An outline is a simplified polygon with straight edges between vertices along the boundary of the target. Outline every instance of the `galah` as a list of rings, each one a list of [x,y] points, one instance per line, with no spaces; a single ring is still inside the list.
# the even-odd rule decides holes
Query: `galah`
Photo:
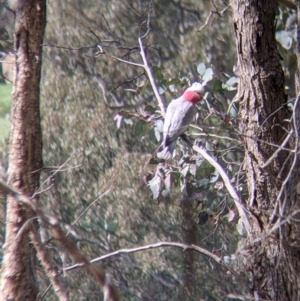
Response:
[[[184,92],[182,96],[172,101],[169,105],[166,112],[163,130],[163,142],[162,144],[163,150],[157,153],[158,158],[167,160],[171,158],[175,147],[177,138],[184,132],[192,121],[197,111],[195,105],[203,98],[204,92],[204,87],[200,83],[196,82]]]

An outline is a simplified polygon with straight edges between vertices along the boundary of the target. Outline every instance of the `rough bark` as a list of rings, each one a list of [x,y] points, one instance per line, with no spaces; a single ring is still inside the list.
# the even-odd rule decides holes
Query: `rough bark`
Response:
[[[252,233],[248,241],[252,255],[247,259],[253,285],[252,289],[253,295],[266,299],[279,300],[299,300],[297,275],[299,256],[295,239],[291,240],[299,230],[294,220],[291,225],[286,221],[297,208],[298,200],[297,200],[295,180],[297,176],[298,162],[297,156],[287,151],[279,151],[276,156],[271,157],[286,138],[285,147],[294,148],[296,135],[299,131],[296,118],[289,122],[283,120],[288,117],[285,105],[287,101],[284,89],[284,75],[282,69],[275,39],[275,23],[276,1],[271,0],[261,1],[251,0],[247,1],[231,0],[234,14],[234,26],[237,45],[238,67],[240,74],[240,83],[238,93],[238,97],[240,105],[240,133],[245,146],[245,168],[247,175],[249,197],[247,204],[251,219]],[[270,164],[266,165],[267,160],[272,157]],[[292,135],[287,135],[293,129]],[[299,110],[296,108],[297,115]]]
[[[42,45],[46,20],[46,0],[37,0],[35,1],[13,1],[11,8],[15,13],[15,19],[14,44],[16,59],[14,86],[12,104],[9,159],[8,184],[31,197],[39,185],[40,170],[42,166],[42,141],[40,121],[39,96],[39,86],[41,74]],[[28,223],[24,225],[32,215],[31,210],[20,205],[13,196],[8,196],[7,201],[6,230],[6,236],[2,269],[1,290],[3,300],[35,300],[38,294],[34,270],[34,256],[28,233],[37,223]]]

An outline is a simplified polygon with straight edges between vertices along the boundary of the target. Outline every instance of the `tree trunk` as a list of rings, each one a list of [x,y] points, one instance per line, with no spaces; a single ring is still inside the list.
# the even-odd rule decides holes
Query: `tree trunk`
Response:
[[[293,236],[300,228],[294,223],[287,223],[287,219],[297,208],[297,202],[296,185],[298,161],[296,153],[280,150],[276,156],[271,157],[286,138],[285,148],[292,148],[299,143],[295,139],[299,131],[295,115],[291,123],[283,120],[288,118],[286,107],[287,99],[284,90],[285,82],[275,39],[275,23],[276,1],[271,0],[259,1],[251,0],[247,1],[231,0],[234,14],[234,26],[237,45],[238,67],[240,74],[240,83],[238,93],[238,98],[240,106],[240,121],[239,128],[245,148],[245,167],[247,178],[249,197],[247,201],[247,208],[250,214],[252,233],[248,240],[248,245],[251,255],[248,259],[247,264],[252,275],[253,287],[253,295],[264,299],[279,300],[299,300],[297,279],[299,254],[296,248],[298,244]],[[299,113],[298,104],[295,108],[295,114]],[[272,157],[268,165],[264,164]]]
[[[42,45],[46,21],[46,1],[42,0],[14,1],[11,9],[15,11],[15,22],[14,43],[16,59],[14,86],[12,104],[9,160],[8,183],[31,197],[39,185],[40,170],[42,166],[42,141],[40,121],[39,98],[39,86],[41,74]],[[9,196],[7,200],[6,236],[2,269],[1,290],[3,300],[36,300],[38,292],[33,263],[34,254],[29,239],[29,231],[38,224],[28,221],[33,215],[30,209],[23,207],[14,197]]]

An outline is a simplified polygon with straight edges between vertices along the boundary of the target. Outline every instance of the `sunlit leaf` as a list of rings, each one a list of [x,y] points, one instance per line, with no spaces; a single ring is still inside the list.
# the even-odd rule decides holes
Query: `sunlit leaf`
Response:
[[[208,189],[209,187],[209,182],[210,182],[208,178],[204,178],[199,181],[200,186],[204,189]]]
[[[159,86],[158,89],[159,94],[162,95],[164,92],[165,94],[166,89],[167,88],[163,86]]]
[[[222,85],[222,88],[226,90],[231,91],[237,90],[238,85],[240,80],[239,81],[239,77],[234,76],[229,79],[228,80],[225,84]]]
[[[231,263],[231,260],[230,256],[224,256],[223,259],[225,264],[228,265]]]
[[[151,140],[155,142],[159,142],[161,139],[161,134],[155,127],[153,130],[152,128],[149,132],[149,136]]]
[[[210,183],[215,183],[219,178],[219,173],[216,169],[212,174],[210,179]]]
[[[202,75],[202,80],[205,82],[207,82],[213,79],[213,72],[212,68],[210,68],[206,69],[206,70],[203,76]]]
[[[186,177],[186,176],[188,172],[190,167],[188,166],[190,165],[187,165],[180,171],[183,176]]]
[[[293,42],[293,40],[291,32],[285,30],[281,30],[276,32],[276,39],[282,46],[284,48],[288,50],[291,49]]]
[[[206,70],[206,68],[205,63],[201,62],[203,63],[198,64],[197,69],[198,74],[202,76],[203,76]]]
[[[235,212],[233,210],[229,210],[229,212],[227,216],[228,216],[228,221],[230,222],[234,220],[235,216]]]
[[[161,139],[161,135],[160,131],[156,130],[155,129],[154,133],[157,141],[159,142]]]
[[[124,122],[129,125],[133,125],[133,123],[132,119],[128,118],[124,118]]]
[[[158,176],[156,176],[148,182],[148,185],[153,195],[153,198],[156,199],[159,197],[160,188],[161,184],[161,178]]]
[[[165,187],[169,192],[171,188],[172,178],[172,174],[169,172],[166,176],[164,183],[165,185]]]
[[[160,132],[161,132],[162,134],[163,130],[164,123],[162,119],[159,119],[155,121],[155,129]]]
[[[118,130],[121,126],[123,117],[124,116],[122,116],[118,114],[114,117],[114,120],[116,120]]]
[[[230,108],[229,113],[232,118],[237,118],[238,116],[238,111],[237,104],[233,103]]]
[[[243,223],[242,219],[240,218],[237,224],[236,228],[238,232],[241,236],[246,236],[247,234],[246,230]]]
[[[167,197],[170,195],[170,191],[166,189],[164,189],[163,191],[162,189],[161,195],[166,198]]]

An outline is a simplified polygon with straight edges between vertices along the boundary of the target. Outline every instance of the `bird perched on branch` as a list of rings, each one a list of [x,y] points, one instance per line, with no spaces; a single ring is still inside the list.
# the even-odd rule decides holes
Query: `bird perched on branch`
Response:
[[[169,105],[166,112],[163,130],[163,142],[162,144],[163,150],[157,153],[158,158],[167,160],[171,158],[175,147],[177,138],[183,133],[192,121],[197,111],[195,105],[203,98],[204,92],[204,86],[196,82],[191,86],[184,92],[182,96],[172,101]]]

